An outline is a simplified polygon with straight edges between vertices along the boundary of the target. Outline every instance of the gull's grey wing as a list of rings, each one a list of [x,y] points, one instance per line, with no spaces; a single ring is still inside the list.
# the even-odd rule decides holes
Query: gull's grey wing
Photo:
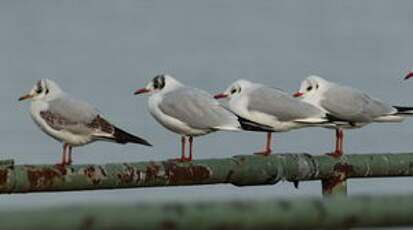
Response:
[[[378,117],[395,113],[395,109],[391,106],[372,98],[360,91],[356,89],[344,86],[334,86],[325,91],[320,104],[323,108],[333,115],[339,118],[351,121],[360,122],[369,122]]]
[[[264,113],[271,115],[275,117],[280,121],[292,121],[296,120],[309,118],[314,117],[319,117],[323,116],[323,112],[319,109],[312,105],[302,101],[297,100],[291,97],[283,92],[273,88],[265,87],[261,87],[255,89],[249,93],[249,100],[247,109],[252,111],[256,111]]]
[[[222,106],[210,95],[204,91],[197,89],[187,87],[183,87],[165,94],[163,99],[159,106],[160,110],[165,114],[181,121],[193,128],[200,129],[212,129],[224,126],[233,125],[234,127],[238,126],[238,122],[236,116]]]
[[[76,134],[82,134],[84,135],[96,133],[112,134],[114,131],[114,126],[100,116],[98,111],[93,107],[87,103],[70,98],[65,95],[49,102],[49,106],[47,110],[41,112],[40,114],[42,118],[46,121],[49,126],[56,130],[64,130]]]

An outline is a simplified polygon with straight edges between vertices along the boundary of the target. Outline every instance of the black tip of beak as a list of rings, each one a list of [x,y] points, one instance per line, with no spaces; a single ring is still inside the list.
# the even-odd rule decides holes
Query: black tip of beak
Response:
[[[413,72],[411,72],[407,74],[404,78],[404,80],[408,80],[409,78],[413,77]]]
[[[31,98],[34,96],[30,94],[28,94],[23,96],[19,98],[18,97],[18,101],[20,101]]]

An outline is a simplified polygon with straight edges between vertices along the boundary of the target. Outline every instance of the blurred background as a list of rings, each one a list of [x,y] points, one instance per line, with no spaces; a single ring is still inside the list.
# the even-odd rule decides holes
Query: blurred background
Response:
[[[39,78],[50,78],[58,82],[65,91],[96,106],[116,125],[151,141],[156,146],[149,148],[138,145],[118,145],[100,142],[74,149],[73,159],[76,164],[160,160],[179,156],[179,137],[160,126],[147,112],[147,96],[132,96],[134,91],[145,86],[158,73],[169,73],[185,84],[204,89],[212,94],[221,92],[234,80],[241,78],[263,83],[293,93],[307,75],[316,74],[330,80],[358,88],[391,104],[413,105],[413,81],[402,82],[403,76],[412,69],[413,1],[359,0],[334,1],[330,0],[298,1],[294,0],[262,1],[232,1],[212,0],[208,1],[110,0],[74,0],[70,1],[40,0],[36,1],[2,0],[0,4],[0,130],[0,159],[15,159],[16,164],[56,164],[61,158],[61,144],[42,133],[30,119],[28,102],[17,103],[18,97],[28,92]],[[93,202],[197,200],[260,199],[279,197],[322,196],[319,182],[301,183],[299,191],[290,183],[282,183],[272,186],[238,188],[228,185],[137,189],[106,191],[30,194],[0,196],[0,207],[9,209]],[[401,124],[372,124],[362,129],[345,131],[345,151],[349,153],[369,153],[410,152],[413,147],[413,120],[409,119]],[[249,154],[264,148],[265,133],[244,133],[218,132],[195,139],[195,159],[224,158],[240,154]],[[304,152],[319,155],[332,150],[334,143],[334,130],[311,128],[273,135],[273,148],[275,152]],[[411,179],[384,179],[350,180],[349,194],[375,194],[413,192]]]

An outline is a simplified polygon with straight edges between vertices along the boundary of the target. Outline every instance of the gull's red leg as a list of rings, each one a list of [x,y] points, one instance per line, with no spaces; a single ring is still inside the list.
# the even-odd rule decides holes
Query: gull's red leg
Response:
[[[253,153],[256,155],[262,155],[266,156],[271,154],[272,150],[271,149],[271,142],[272,132],[268,132],[267,135],[266,146],[266,150],[263,152],[259,152]]]
[[[68,159],[66,163],[68,164],[66,165],[71,165],[72,161],[72,146],[68,146]]]
[[[344,138],[344,132],[341,128],[340,131],[340,147],[339,151],[340,153],[340,157],[343,153]]]
[[[181,158],[180,161],[183,162],[186,160],[185,154],[186,140],[185,136],[182,136],[181,139],[181,152],[182,150],[181,154]]]
[[[184,159],[185,157],[185,150],[186,140],[185,136],[182,136],[181,139],[181,159]]]
[[[192,157],[193,145],[193,138],[191,135],[189,138],[189,156],[188,161],[192,161]]]
[[[335,151],[336,153],[340,152],[341,142],[340,133],[340,129],[337,129],[336,132],[336,147]]]
[[[182,136],[181,139],[181,158],[171,159],[176,161],[183,162],[190,161],[189,158],[186,158],[185,153],[186,140],[185,136]]]
[[[343,130],[341,128],[337,128],[339,129],[336,129],[336,148],[335,152],[327,153],[328,156],[335,157],[335,158],[340,157],[342,156],[343,140]]]
[[[67,150],[67,144],[64,144],[63,147],[62,158],[61,162],[56,164],[58,166],[65,166],[66,162]]]

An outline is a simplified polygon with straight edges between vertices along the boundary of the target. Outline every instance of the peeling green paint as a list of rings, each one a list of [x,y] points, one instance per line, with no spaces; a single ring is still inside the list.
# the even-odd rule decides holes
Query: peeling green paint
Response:
[[[240,201],[218,202],[176,203],[153,204],[137,203],[102,205],[82,205],[50,209],[0,212],[0,229],[23,229],[27,230],[38,229],[46,230],[51,229],[86,229],[90,230],[129,229],[159,230],[160,229],[191,230],[195,229],[199,230],[234,229],[240,230],[271,229],[283,230],[308,229],[338,229],[354,227],[397,227],[413,225],[413,196],[360,196],[349,198],[339,197],[326,199],[310,198],[297,198],[293,200]]]
[[[338,184],[345,184],[346,178],[383,177],[413,176],[413,154],[405,153],[391,154],[347,154],[341,158],[334,158],[323,155],[317,156],[306,154],[275,154],[268,156],[236,156],[225,159],[216,159],[198,160],[182,163],[173,161],[125,163],[98,165],[73,165],[64,167],[55,165],[14,165],[12,161],[6,161],[0,162],[0,193],[15,193],[104,189],[135,188],[144,187],[192,185],[228,183],[238,186],[261,185],[271,185],[281,181],[288,181],[292,182],[314,180],[323,180],[324,192],[329,194],[339,188]]]

